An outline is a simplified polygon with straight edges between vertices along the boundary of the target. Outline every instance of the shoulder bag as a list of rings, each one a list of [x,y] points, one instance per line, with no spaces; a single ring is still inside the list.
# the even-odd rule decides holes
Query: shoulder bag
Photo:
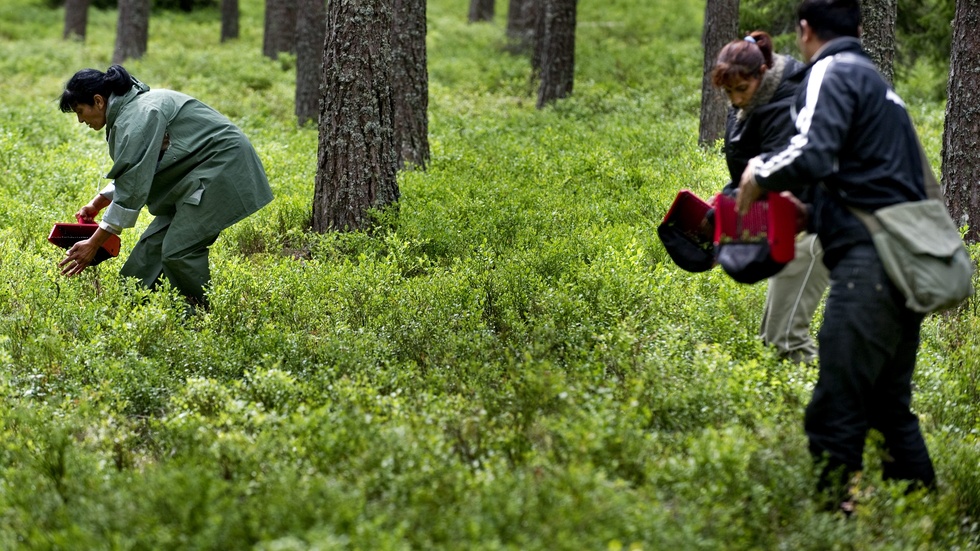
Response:
[[[927,199],[902,203],[878,209],[872,213],[847,206],[865,225],[871,234],[876,250],[889,277],[906,298],[906,308],[925,314],[952,308],[974,294],[973,274],[975,267],[956,226],[949,215],[941,191],[920,143],[920,156],[922,161]]]

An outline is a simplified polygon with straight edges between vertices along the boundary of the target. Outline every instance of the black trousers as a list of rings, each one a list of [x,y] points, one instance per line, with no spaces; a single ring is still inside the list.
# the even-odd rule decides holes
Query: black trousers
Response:
[[[934,485],[935,473],[915,415],[910,411],[911,385],[923,316],[906,308],[904,298],[885,273],[873,245],[861,243],[848,250],[831,272],[831,283],[819,336],[819,377],[805,414],[805,428],[811,452],[818,461],[826,461],[820,484],[825,489],[845,487],[848,475],[862,469],[862,457],[869,428],[877,429],[884,437],[886,455],[883,466],[883,478],[909,480],[930,487]]]

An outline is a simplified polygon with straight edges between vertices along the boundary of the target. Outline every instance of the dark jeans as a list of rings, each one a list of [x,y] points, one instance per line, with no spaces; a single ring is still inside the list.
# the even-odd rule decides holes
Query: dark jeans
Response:
[[[909,480],[930,487],[934,484],[935,474],[915,415],[910,411],[911,385],[923,316],[905,308],[904,299],[885,272],[872,244],[859,244],[846,251],[831,272],[831,284],[819,337],[819,377],[805,415],[805,428],[814,458],[826,462],[821,481],[821,489],[845,489],[847,476],[862,469],[862,456],[869,429],[876,429],[884,436],[886,457],[883,466],[883,478]]]

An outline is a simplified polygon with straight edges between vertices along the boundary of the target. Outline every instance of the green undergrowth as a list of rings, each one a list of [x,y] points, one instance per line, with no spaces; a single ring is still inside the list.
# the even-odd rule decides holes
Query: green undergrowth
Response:
[[[181,89],[220,109],[244,128],[259,150],[277,197],[270,206],[226,231],[212,250],[212,310],[187,318],[180,299],[167,287],[151,294],[118,277],[118,269],[149,217],[124,234],[122,256],[68,280],[55,267],[62,252],[44,239],[53,222],[65,221],[99,189],[109,165],[103,134],[92,132],[55,107],[61,85],[76,69],[109,65],[116,12],[91,10],[85,43],[61,41],[62,13],[34,0],[9,0],[0,8],[0,413],[0,547],[4,549],[967,549],[980,545],[980,421],[978,301],[925,322],[914,401],[939,474],[940,492],[922,497],[881,481],[875,441],[870,442],[859,513],[848,521],[817,510],[801,417],[817,372],[778,360],[756,337],[765,286],[739,286],[717,270],[691,275],[672,266],[654,229],[681,187],[708,197],[726,182],[720,151],[697,147],[702,5],[672,0],[620,0],[579,4],[574,95],[539,111],[526,57],[508,53],[502,0],[493,23],[467,25],[465,6],[441,0],[428,3],[431,163],[426,171],[399,173],[399,208],[378,213],[371,231],[320,235],[308,232],[317,155],[317,129],[296,127],[292,112],[295,59],[261,57],[261,1],[242,1],[242,39],[220,45],[217,10],[154,13],[147,56],[125,65],[150,86]],[[898,82],[937,167],[944,106],[916,93],[927,89],[924,69],[910,85]]]

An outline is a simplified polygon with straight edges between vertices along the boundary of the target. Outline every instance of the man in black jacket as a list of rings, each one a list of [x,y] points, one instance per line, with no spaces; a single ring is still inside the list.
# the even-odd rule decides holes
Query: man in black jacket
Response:
[[[915,131],[903,103],[878,72],[860,46],[859,35],[861,16],[858,0],[803,0],[798,10],[798,43],[808,63],[793,111],[797,132],[785,149],[752,159],[741,178],[737,206],[744,213],[763,190],[799,192],[809,186],[816,191],[808,222],[825,247],[824,262],[831,271],[831,286],[819,335],[819,377],[806,411],[805,426],[811,452],[824,464],[819,483],[832,505],[848,512],[854,507],[846,492],[850,476],[862,469],[862,455],[869,428],[877,429],[885,438],[884,478],[911,481],[911,487],[934,487],[936,476],[915,415],[910,411],[911,383],[923,316],[904,307],[905,299],[886,275],[866,228],[848,209],[848,205],[870,211],[898,203],[925,199],[923,173]]]

